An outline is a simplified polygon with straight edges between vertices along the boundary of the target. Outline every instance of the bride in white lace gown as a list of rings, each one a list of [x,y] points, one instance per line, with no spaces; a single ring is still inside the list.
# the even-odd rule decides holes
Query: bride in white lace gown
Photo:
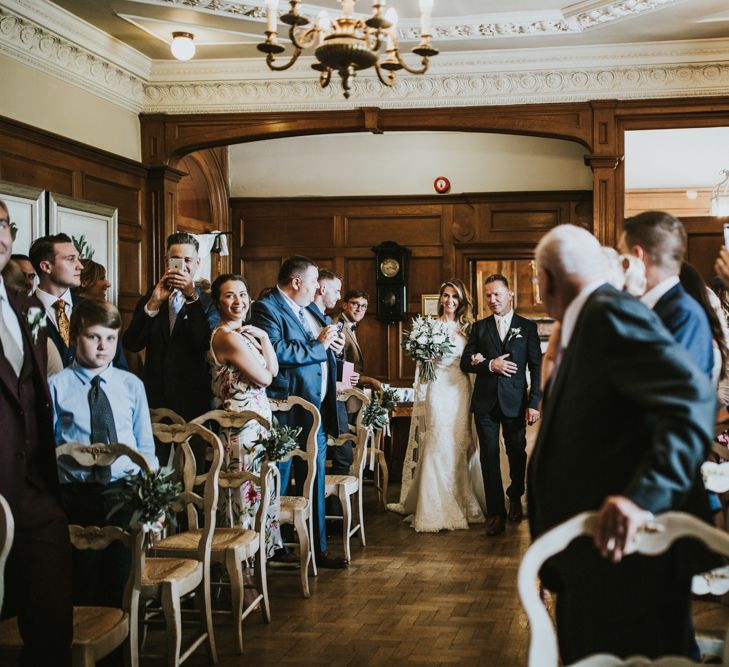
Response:
[[[403,467],[400,503],[388,505],[388,509],[408,516],[415,530],[421,532],[436,532],[442,530],[468,529],[468,523],[483,523],[485,519],[476,497],[469,473],[468,459],[473,447],[470,406],[472,387],[470,378],[460,370],[460,358],[467,341],[468,330],[473,321],[471,299],[462,282],[454,278],[441,286],[438,312],[441,319],[447,322],[454,350],[435,364],[437,379],[428,384],[420,382],[418,365],[414,384],[415,394],[408,446]]]

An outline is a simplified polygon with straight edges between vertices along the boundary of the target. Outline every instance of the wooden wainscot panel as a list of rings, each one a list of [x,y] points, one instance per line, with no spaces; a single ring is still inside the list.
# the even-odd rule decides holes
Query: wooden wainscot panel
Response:
[[[293,249],[307,247],[322,247],[334,245],[334,223],[332,217],[303,217],[296,215],[294,211],[288,210],[275,217],[255,217],[243,216],[244,234],[244,241],[246,246],[272,246],[284,244]]]
[[[139,187],[132,187],[109,181],[105,179],[87,175],[84,179],[84,198],[90,201],[103,203],[114,207],[118,209],[119,223],[141,227],[141,191]]]
[[[512,232],[533,231],[546,232],[560,223],[561,217],[559,208],[539,210],[526,210],[518,205],[508,206],[502,205],[498,208],[491,208],[489,230],[493,232]]]
[[[345,272],[342,292],[343,294],[350,290],[355,289],[363,290],[369,294],[370,298],[368,310],[368,314],[376,314],[376,308],[375,259],[373,253],[371,258],[361,259],[345,259]]]
[[[73,196],[73,170],[60,167],[55,167],[43,162],[37,161],[25,156],[6,154],[0,154],[0,175],[3,180],[31,186],[69,196]]]
[[[270,287],[276,284],[277,278],[281,263],[281,258],[271,258],[267,259],[248,259],[241,261],[241,269],[249,284],[250,296],[255,299],[264,288]]]
[[[710,280],[715,274],[713,266],[721,246],[724,242],[723,233],[723,223],[725,219],[710,216],[702,217],[686,217],[680,218],[686,229],[688,237],[687,260],[698,269],[706,281]]]
[[[118,245],[119,265],[119,290],[120,294],[131,295],[138,295],[143,293],[147,286],[142,284],[142,244],[139,240],[120,237]]]
[[[710,216],[710,203],[712,188],[684,188],[682,189],[633,189],[625,192],[625,217],[631,217],[645,211],[657,210],[668,211],[677,217]],[[692,190],[697,196],[693,199],[689,199],[686,194]]]
[[[410,263],[410,268],[408,282],[408,294],[407,294],[409,306],[416,312],[420,311],[421,298],[422,294],[429,294],[438,293],[442,281],[441,276],[441,262],[440,258],[413,258]]]
[[[351,215],[345,217],[345,244],[350,247],[371,247],[385,240],[391,240],[409,247],[416,246],[439,245],[441,241],[441,216],[417,216],[397,215],[393,216],[383,215],[375,217]]]
[[[383,380],[388,378],[388,367],[387,363],[388,353],[388,326],[374,319],[368,310],[368,314],[361,322],[357,329],[357,337],[364,356],[364,367],[366,375],[374,376]],[[369,305],[372,309],[372,299]]]

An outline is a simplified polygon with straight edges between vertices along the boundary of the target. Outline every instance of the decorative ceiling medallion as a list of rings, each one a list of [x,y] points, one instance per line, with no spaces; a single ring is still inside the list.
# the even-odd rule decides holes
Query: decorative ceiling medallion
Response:
[[[489,38],[580,33],[615,21],[633,17],[667,6],[683,3],[688,0],[593,0],[571,4],[560,10],[524,12],[503,12],[463,17],[434,17],[432,21],[434,38],[455,41]],[[264,22],[266,18],[265,6],[233,0],[129,0],[136,3],[147,5],[172,5],[223,16],[231,16]],[[420,41],[419,20],[415,18],[401,18],[398,27],[399,40],[405,42]],[[310,16],[317,16],[323,8],[314,4],[302,4],[301,12]]]

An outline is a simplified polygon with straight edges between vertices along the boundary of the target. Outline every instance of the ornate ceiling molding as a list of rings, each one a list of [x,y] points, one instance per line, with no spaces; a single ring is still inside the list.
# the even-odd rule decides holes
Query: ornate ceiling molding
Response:
[[[560,10],[503,12],[468,16],[434,17],[432,22],[435,38],[454,41],[489,38],[577,33],[600,27],[612,22],[633,17],[671,5],[683,3],[688,0],[588,0],[569,5]],[[131,0],[139,4],[178,7],[226,17],[232,17],[264,23],[266,14],[263,0],[250,0],[246,2],[235,0]],[[420,41],[419,22],[417,18],[401,18],[398,28],[400,42]],[[315,18],[324,7],[311,3],[304,3],[301,8],[302,14]],[[285,6],[280,13],[287,11]]]
[[[554,68],[504,72],[434,75],[426,77],[401,77],[392,89],[383,87],[376,78],[357,77],[352,101],[344,101],[336,84],[323,91],[315,79],[289,79],[276,81],[153,83],[145,87],[145,110],[167,113],[184,113],[350,109],[354,107],[377,106],[384,108],[413,108],[424,107],[569,102],[603,99],[632,99],[666,97],[712,96],[725,94],[729,88],[729,61],[719,61],[697,64],[669,64],[610,67]]]

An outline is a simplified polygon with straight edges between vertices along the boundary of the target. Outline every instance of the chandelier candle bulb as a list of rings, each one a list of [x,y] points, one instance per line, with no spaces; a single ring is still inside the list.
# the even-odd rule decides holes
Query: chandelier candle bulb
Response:
[[[326,10],[322,10],[318,15],[317,20],[317,28],[319,32],[318,37],[318,43],[320,46],[323,42],[329,31],[329,26],[330,24],[328,12]]]
[[[273,33],[277,33],[277,26],[278,10],[279,0],[266,0],[267,16],[267,31]]]
[[[352,17],[354,13],[354,8],[355,0],[341,0],[343,16],[348,17]]]
[[[421,12],[421,37],[430,36],[432,32],[431,20],[433,4],[433,0],[420,0],[419,5]]]

